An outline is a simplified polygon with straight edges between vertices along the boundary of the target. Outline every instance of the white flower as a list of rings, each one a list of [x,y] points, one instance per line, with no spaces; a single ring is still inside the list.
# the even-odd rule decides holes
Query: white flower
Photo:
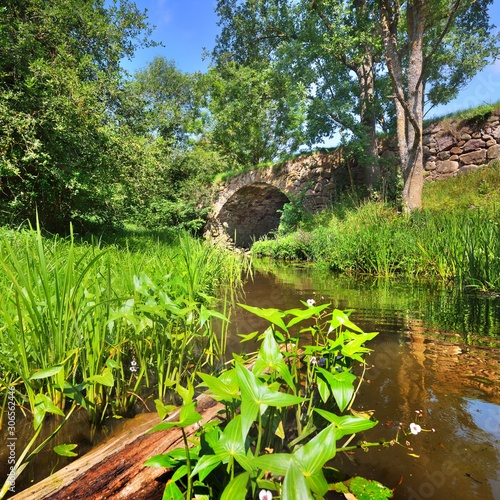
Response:
[[[272,500],[272,493],[268,490],[264,490],[264,489],[260,491],[259,496],[259,500]]]
[[[311,307],[315,305],[315,300],[313,299],[309,299],[306,301],[308,306]]]
[[[422,431],[421,426],[415,423],[411,423],[410,426],[410,430],[412,434],[416,435]]]
[[[317,363],[317,358],[314,356],[313,355],[310,359],[310,363],[313,365],[316,365]]]

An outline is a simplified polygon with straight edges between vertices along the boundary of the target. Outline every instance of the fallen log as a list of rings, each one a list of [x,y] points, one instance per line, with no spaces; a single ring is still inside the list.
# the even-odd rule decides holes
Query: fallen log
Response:
[[[166,481],[164,468],[144,467],[144,462],[153,456],[183,446],[182,432],[178,428],[148,433],[151,428],[160,423],[159,415],[150,413],[139,416],[131,420],[128,430],[109,440],[57,472],[25,490],[10,498],[17,500],[99,500],[108,499],[161,500]],[[215,419],[224,406],[203,393],[198,397],[196,410],[202,417],[201,424]],[[177,410],[163,421],[177,421],[180,410]],[[186,434],[191,437],[197,429],[193,426],[185,429]]]

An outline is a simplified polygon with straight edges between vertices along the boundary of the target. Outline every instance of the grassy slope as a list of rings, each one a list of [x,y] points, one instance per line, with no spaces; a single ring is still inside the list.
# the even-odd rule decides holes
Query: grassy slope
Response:
[[[500,160],[489,166],[470,173],[445,180],[426,184],[424,187],[423,198],[423,208],[432,211],[437,211],[454,209],[481,208],[489,208],[500,207]]]

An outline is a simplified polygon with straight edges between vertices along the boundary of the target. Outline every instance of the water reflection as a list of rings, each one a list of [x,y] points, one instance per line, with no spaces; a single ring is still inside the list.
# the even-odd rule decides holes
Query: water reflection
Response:
[[[319,302],[330,302],[340,309],[354,309],[351,318],[367,331],[381,331],[380,335],[370,344],[374,351],[368,359],[367,383],[362,386],[357,402],[357,409],[373,410],[380,423],[365,436],[370,441],[394,439],[400,422],[407,428],[416,418],[416,410],[424,410],[420,425],[430,431],[408,436],[411,450],[399,445],[351,454],[338,454],[334,464],[347,473],[377,479],[395,490],[395,499],[500,498],[500,351],[484,345],[496,345],[500,332],[500,306],[498,298],[465,297],[449,289],[416,284],[375,280],[353,281],[302,269],[285,268],[276,275],[269,273],[257,273],[253,282],[246,285],[244,302],[251,305],[284,309],[299,306],[299,301],[314,297]],[[235,333],[243,334],[265,328],[267,323],[239,309],[232,316],[231,349],[241,350]]]

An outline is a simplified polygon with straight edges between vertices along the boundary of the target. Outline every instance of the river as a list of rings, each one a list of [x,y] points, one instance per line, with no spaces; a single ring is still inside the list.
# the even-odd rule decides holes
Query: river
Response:
[[[368,369],[354,408],[360,410],[372,410],[379,424],[362,436],[368,441],[393,440],[400,422],[407,428],[417,417],[417,411],[422,412],[418,422],[424,430],[419,435],[408,435],[409,446],[397,445],[337,455],[332,465],[344,472],[377,480],[394,490],[395,499],[442,499],[457,498],[500,499],[500,296],[482,296],[459,293],[451,287],[407,281],[341,278],[307,268],[273,266],[272,272],[266,272],[270,263],[257,263],[255,277],[246,284],[241,301],[254,306],[287,309],[301,306],[300,302],[313,298],[318,304],[327,302],[340,309],[352,309],[351,320],[366,331],[379,331],[379,335],[369,345],[374,351],[367,357]],[[242,349],[235,334],[246,334],[266,327],[265,322],[238,307],[232,315],[229,349],[238,351]]]

